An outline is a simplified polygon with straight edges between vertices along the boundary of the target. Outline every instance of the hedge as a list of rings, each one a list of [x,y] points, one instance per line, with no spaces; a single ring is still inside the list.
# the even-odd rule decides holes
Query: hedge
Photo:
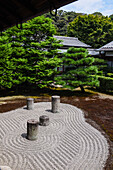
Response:
[[[98,78],[100,82],[99,90],[104,91],[113,91],[113,78],[109,77],[102,76],[98,76]]]
[[[113,73],[107,73],[107,76],[111,77],[112,79],[113,77]]]

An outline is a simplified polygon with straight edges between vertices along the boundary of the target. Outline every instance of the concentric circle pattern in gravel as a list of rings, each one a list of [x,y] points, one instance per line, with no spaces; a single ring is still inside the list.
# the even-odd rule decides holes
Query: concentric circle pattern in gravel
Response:
[[[51,102],[42,102],[40,103],[34,103],[34,110],[29,110],[22,108],[5,113],[0,115],[0,165],[4,166],[8,166],[12,168],[12,170],[102,170],[108,157],[109,151],[108,145],[106,140],[104,136],[97,130],[87,123],[85,121],[83,112],[79,109],[73,106],[66,104],[60,104],[60,113],[51,113]],[[27,120],[34,119],[39,120],[40,115],[45,115],[49,116],[50,122],[49,126],[38,126],[38,139],[34,141],[26,140],[27,126]]]

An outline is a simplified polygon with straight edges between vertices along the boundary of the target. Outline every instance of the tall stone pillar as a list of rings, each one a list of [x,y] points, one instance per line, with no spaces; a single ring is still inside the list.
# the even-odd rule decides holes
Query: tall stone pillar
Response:
[[[27,139],[32,140],[36,140],[37,139],[38,131],[38,121],[33,119],[31,119],[27,121]]]
[[[34,99],[32,98],[27,98],[27,109],[29,110],[33,110],[34,108]]]
[[[60,96],[52,96],[52,112],[54,113],[58,113],[59,112],[60,102]]]

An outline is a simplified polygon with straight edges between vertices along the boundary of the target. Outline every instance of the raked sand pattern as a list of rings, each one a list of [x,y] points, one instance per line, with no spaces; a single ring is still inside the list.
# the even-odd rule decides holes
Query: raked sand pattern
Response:
[[[53,113],[50,111],[51,107],[51,103],[47,102],[42,102],[34,104],[34,110],[29,110],[22,108],[5,113],[0,115],[0,166],[8,166],[14,170],[102,170],[108,157],[109,151],[108,145],[106,140],[104,136],[97,130],[87,123],[85,121],[84,116],[81,110],[73,106],[66,104],[60,104],[60,113]],[[38,131],[38,139],[34,141],[26,140],[27,124],[27,120],[34,119],[39,120],[40,115],[48,115],[50,119],[50,123],[49,126],[39,126]]]

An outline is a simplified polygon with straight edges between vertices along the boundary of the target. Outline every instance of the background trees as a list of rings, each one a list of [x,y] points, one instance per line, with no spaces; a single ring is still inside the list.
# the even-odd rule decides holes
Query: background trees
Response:
[[[44,16],[52,19],[57,31],[56,33],[57,35],[70,36],[77,37],[82,41],[90,45],[95,48],[98,48],[106,44],[111,41],[112,41],[113,33],[113,24],[112,19],[113,21],[113,16],[111,15],[108,17],[103,16],[100,12],[94,12],[94,13],[89,15],[81,13],[77,13],[73,11],[67,12],[68,11],[58,10],[58,12],[56,18],[50,15],[50,13],[45,14]]]
[[[62,36],[67,35],[67,27],[69,23],[70,22],[74,20],[74,18],[78,16],[79,14],[80,16],[80,14],[73,11],[67,12],[62,10],[58,10],[57,15],[56,17],[53,16],[49,13],[44,14],[45,17],[48,17],[52,19],[53,21],[54,26],[55,24],[56,30],[56,34],[59,35],[64,35]],[[54,11],[53,12],[54,14]]]
[[[95,12],[91,14],[95,15],[102,16],[103,16],[102,13],[98,12]]]
[[[113,21],[113,14],[108,17]]]
[[[84,92],[84,86],[90,86],[94,87],[95,86],[99,86],[99,82],[98,77],[99,74],[102,74],[102,70],[101,72],[99,68],[100,67],[100,63],[102,64],[104,61],[100,59],[96,58],[93,57],[88,55],[88,51],[86,49],[82,48],[75,48],[73,47],[68,49],[63,58],[63,63],[65,67],[65,71],[60,75],[55,78],[57,84],[64,85],[62,86],[71,89],[73,89],[79,87],[81,88],[82,92]]]
[[[112,41],[113,33],[113,22],[111,22],[110,18],[102,16],[98,16],[97,14],[96,16],[89,14],[91,15],[85,15],[76,17],[70,24],[69,22],[68,31],[68,36],[72,36],[77,37],[82,41],[90,45],[95,48],[98,48],[111,41]]]
[[[55,34],[55,28],[51,21],[51,19],[40,16],[42,17],[37,17],[23,24],[23,28],[19,30],[16,26],[11,28],[4,32],[2,38],[1,36],[1,41],[2,45],[0,48],[0,56],[1,54],[0,62],[2,63],[0,69],[0,85],[4,87],[11,87],[15,85],[23,83],[32,84],[36,85],[40,87],[46,87],[52,83],[55,76],[57,72],[55,68],[61,65],[61,59],[58,58],[58,49],[61,45],[54,37],[53,39],[53,34]],[[7,82],[9,84],[6,84],[6,80]]]

